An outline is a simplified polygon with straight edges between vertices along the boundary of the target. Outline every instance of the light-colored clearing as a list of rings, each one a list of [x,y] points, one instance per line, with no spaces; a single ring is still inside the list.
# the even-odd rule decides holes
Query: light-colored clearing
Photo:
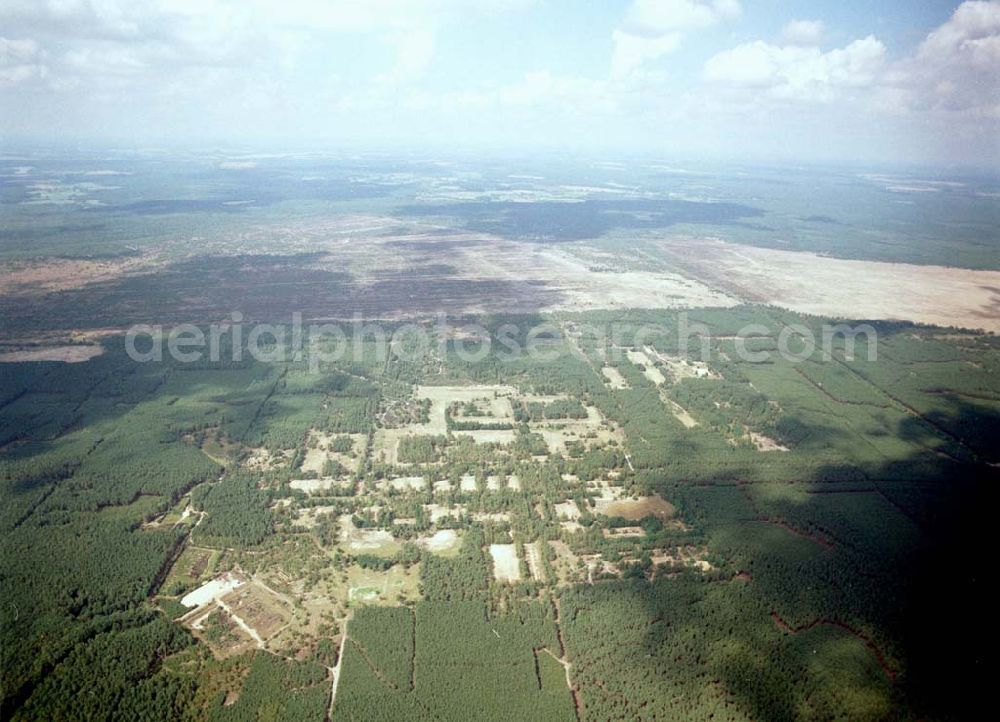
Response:
[[[460,491],[473,492],[477,490],[476,476],[471,474],[467,474],[460,477]]]
[[[392,554],[400,547],[389,531],[376,529],[357,529],[354,525],[350,515],[346,514],[340,517],[341,533],[341,541],[349,551]]]
[[[466,436],[473,439],[477,443],[491,443],[504,445],[513,443],[516,439],[516,432],[513,430],[493,429],[484,429],[480,430],[460,430],[452,432],[457,436]]]
[[[465,511],[465,505],[460,504],[449,507],[445,507],[438,504],[428,504],[423,506],[428,514],[432,523],[435,523],[444,518],[459,518]]]
[[[320,478],[318,479],[296,479],[289,482],[290,488],[302,491],[309,494],[319,491],[325,491],[334,488],[345,488],[350,487],[353,482],[348,479]]]
[[[520,490],[520,479],[515,475],[511,475],[504,478],[498,475],[488,475],[486,482],[487,489],[493,491],[497,491],[504,487],[514,490]]]
[[[673,415],[687,428],[691,428],[698,426],[698,422],[691,416],[689,412],[676,402],[668,397],[665,393],[661,391],[661,398],[664,403],[670,410]]]
[[[603,530],[603,534],[605,538],[629,537],[643,537],[646,533],[642,527],[636,526],[629,526],[625,527],[609,528]]]
[[[707,238],[678,238],[659,242],[660,250],[687,274],[747,302],[766,303],[809,314],[838,318],[907,320],[942,326],[955,326],[1000,332],[1000,271],[832,258],[804,252],[759,248]]]
[[[720,375],[712,371],[705,361],[693,361],[689,359],[662,353],[650,346],[645,346],[644,349],[649,356],[657,359],[667,367],[674,380],[679,380],[687,378],[700,378],[721,379]]]
[[[389,485],[394,489],[400,491],[412,490],[419,491],[425,490],[427,486],[427,482],[423,476],[408,476],[404,477],[399,477],[389,480]]]
[[[541,557],[541,551],[540,546],[541,542],[535,542],[524,545],[526,560],[531,576],[534,580],[544,581],[543,567]]]
[[[625,494],[624,488],[616,481],[608,479],[602,479],[598,480],[593,480],[586,482],[588,489],[596,493],[597,499],[611,501],[621,499]]]
[[[489,409],[489,417],[498,420],[505,420],[514,417],[509,398],[517,391],[513,387],[500,385],[440,386],[427,386],[421,385],[416,388],[416,398],[429,399],[431,403],[428,422],[424,424],[414,424],[407,427],[408,433],[443,435],[447,433],[445,413],[449,405],[456,402],[476,402]]]
[[[629,361],[634,364],[641,367],[644,375],[655,385],[659,386],[665,383],[666,379],[662,372],[654,364],[644,351],[633,349],[627,349],[626,354]]]
[[[558,519],[577,520],[580,516],[580,511],[576,503],[570,500],[552,505]]]
[[[338,590],[346,602],[382,603],[392,605],[399,604],[401,600],[415,600],[420,598],[419,589],[419,564],[409,566],[395,565],[384,571],[365,569],[353,563],[348,569],[346,587]]]
[[[629,520],[639,520],[649,516],[654,516],[664,519],[672,517],[675,512],[674,508],[669,502],[656,495],[634,499],[610,500],[598,499],[596,505],[596,512],[611,517],[622,517]]]
[[[363,455],[366,438],[366,434],[330,434],[314,429],[309,432],[305,457],[302,464],[302,470],[307,472],[312,471],[319,475],[323,475],[326,460],[335,460],[352,472],[357,470],[360,459]],[[351,440],[351,453],[334,452],[329,450],[329,446],[333,439],[339,436],[348,436]]]
[[[758,451],[767,452],[775,451],[782,452],[788,452],[789,448],[781,444],[776,440],[764,434],[752,431],[748,433],[754,445]]]
[[[104,353],[104,348],[99,345],[65,345],[7,351],[0,352],[0,363],[14,363],[48,361],[71,363],[78,363],[87,361]]]
[[[228,572],[208,582],[184,596],[180,601],[184,606],[192,608],[203,606],[221,597],[246,583],[246,579],[241,574],[234,572]]]
[[[602,373],[608,381],[608,385],[613,389],[625,389],[629,388],[629,385],[618,369],[616,367],[608,366],[604,366],[601,370]]]
[[[436,532],[429,537],[419,539],[418,543],[431,552],[443,552],[450,551],[458,547],[459,538],[455,529],[444,529]]]
[[[583,419],[558,419],[533,422],[529,424],[532,432],[541,435],[546,442],[550,455],[568,455],[568,443],[579,442],[587,449],[616,440],[620,443],[625,442],[624,433],[613,424],[607,421],[596,407],[586,406],[587,417]]]
[[[499,581],[510,582],[519,580],[521,576],[518,559],[516,555],[516,548],[514,544],[490,544],[489,551],[493,561],[493,569],[495,578]]]
[[[410,435],[407,427],[402,428],[378,429],[374,433],[372,448],[372,458],[383,462],[390,465],[398,465],[398,448],[400,439],[404,436]]]
[[[322,506],[310,507],[299,510],[298,515],[295,521],[297,525],[312,529],[318,524],[318,517],[324,514],[328,514],[337,510],[337,507],[326,505]]]

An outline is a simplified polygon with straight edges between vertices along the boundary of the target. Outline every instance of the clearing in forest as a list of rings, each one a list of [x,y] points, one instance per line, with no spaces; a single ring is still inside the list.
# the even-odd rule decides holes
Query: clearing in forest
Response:
[[[499,581],[510,582],[518,581],[521,577],[519,563],[516,553],[516,548],[514,544],[490,544],[489,551],[493,561],[493,569],[495,578]]]
[[[309,494],[328,491],[335,488],[340,489],[347,489],[354,483],[349,479],[321,478],[316,479],[294,479],[289,482],[289,487],[293,489],[302,491]]]
[[[438,531],[431,535],[418,538],[415,542],[431,552],[448,555],[451,552],[457,551],[459,544],[459,536],[455,529],[444,529]]]
[[[606,379],[609,387],[616,390],[629,388],[629,385],[618,369],[615,367],[609,366],[605,366],[600,370]]]
[[[632,349],[627,349],[626,354],[629,361],[642,369],[643,374],[655,385],[660,386],[666,382],[666,378],[660,370],[647,355],[644,351]]]
[[[351,472],[355,472],[364,453],[366,434],[330,434],[313,428],[309,433],[306,444],[305,457],[301,466],[303,472],[312,472],[319,476],[327,476],[327,461],[335,462]]]
[[[686,378],[722,379],[720,375],[710,369],[705,361],[694,361],[683,357],[660,352],[650,346],[645,346],[645,352],[651,357],[656,359],[665,365],[675,382]]]
[[[570,499],[566,501],[554,504],[553,507],[556,517],[560,519],[577,520],[580,516],[580,511],[576,503]]]
[[[227,572],[206,583],[183,597],[180,602],[186,607],[193,608],[205,605],[223,596],[229,592],[245,584],[246,580],[243,575],[236,572]]]
[[[541,543],[537,541],[524,545],[526,560],[532,579],[545,582],[541,557],[541,551],[540,547]]]
[[[417,386],[416,397],[420,399],[428,399],[431,403],[428,422],[424,424],[414,424],[407,427],[409,432],[435,435],[447,433],[446,412],[450,404],[471,404],[484,412],[467,418],[485,423],[512,420],[513,414],[510,399],[517,392],[514,387],[502,385],[481,385],[455,386]]]
[[[655,516],[662,519],[668,519],[674,515],[675,507],[658,495],[654,495],[632,499],[598,499],[596,503],[596,512],[611,517],[620,517],[630,520],[639,520],[649,516]]]
[[[390,555],[398,551],[399,545],[389,531],[378,529],[359,529],[355,527],[350,514],[344,514],[339,518],[341,529],[341,541],[349,552]]]
[[[621,429],[606,419],[595,406],[583,406],[588,416],[579,419],[571,418],[547,419],[543,421],[533,421],[528,424],[531,432],[541,435],[545,441],[551,454],[568,456],[571,445],[577,444],[586,449],[590,449],[613,442],[623,444],[626,439]]]

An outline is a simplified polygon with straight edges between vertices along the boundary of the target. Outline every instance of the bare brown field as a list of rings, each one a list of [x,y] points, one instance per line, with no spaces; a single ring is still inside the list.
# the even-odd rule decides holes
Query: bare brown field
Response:
[[[803,252],[759,248],[705,238],[672,238],[655,244],[665,258],[688,275],[744,301],[772,304],[799,312],[831,317],[905,320],[942,326],[954,326],[1000,332],[1000,272],[937,266],[840,259]]]
[[[43,260],[9,262],[0,274],[0,296],[7,295],[31,296],[41,292],[50,292],[82,287],[88,284],[110,281],[131,273],[152,268],[156,262],[150,255],[135,258],[103,260],[48,258]]]
[[[43,260],[9,264],[0,278],[0,314],[11,320],[1,336],[20,343],[58,331],[63,346],[72,332],[126,328],[135,322],[207,322],[240,308],[247,320],[287,321],[296,310],[307,320],[348,320],[358,312],[367,318],[398,319],[444,312],[460,314],[647,308],[731,307],[745,302],[766,303],[821,316],[892,319],[1000,331],[1000,271],[980,271],[947,267],[839,259],[803,252],[758,248],[711,238],[672,236],[621,250],[622,261],[613,268],[593,264],[594,248],[582,244],[572,248],[506,239],[491,235],[385,217],[347,216],[260,225],[228,238],[226,231],[168,260],[158,253],[120,261]],[[282,255],[271,255],[279,242]]]
[[[55,361],[69,363],[78,363],[87,361],[104,353],[104,348],[99,345],[61,345],[36,348],[28,348],[17,350],[0,352],[0,363],[12,363],[46,361]]]
[[[604,502],[600,499],[598,502],[597,511],[608,516],[618,516],[630,520],[639,520],[649,516],[656,516],[664,519],[672,517],[675,512],[674,508],[669,502],[656,495],[644,497],[638,499],[623,499]]]

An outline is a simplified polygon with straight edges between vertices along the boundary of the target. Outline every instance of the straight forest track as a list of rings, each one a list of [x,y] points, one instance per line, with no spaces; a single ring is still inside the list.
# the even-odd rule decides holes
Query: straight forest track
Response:
[[[343,661],[348,643],[349,643],[348,628],[349,617],[343,618],[343,634],[336,664],[331,668],[332,678],[331,696],[326,718],[326,722],[330,722],[332,718],[338,689],[341,677],[341,673]]]

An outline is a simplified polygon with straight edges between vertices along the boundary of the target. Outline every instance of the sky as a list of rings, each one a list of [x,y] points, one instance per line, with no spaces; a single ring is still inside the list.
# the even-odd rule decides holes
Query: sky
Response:
[[[1000,167],[1000,0],[823,0],[143,0],[0,0],[0,141],[107,142],[132,145],[202,143],[394,148],[446,147],[639,153],[794,161],[883,162]]]

